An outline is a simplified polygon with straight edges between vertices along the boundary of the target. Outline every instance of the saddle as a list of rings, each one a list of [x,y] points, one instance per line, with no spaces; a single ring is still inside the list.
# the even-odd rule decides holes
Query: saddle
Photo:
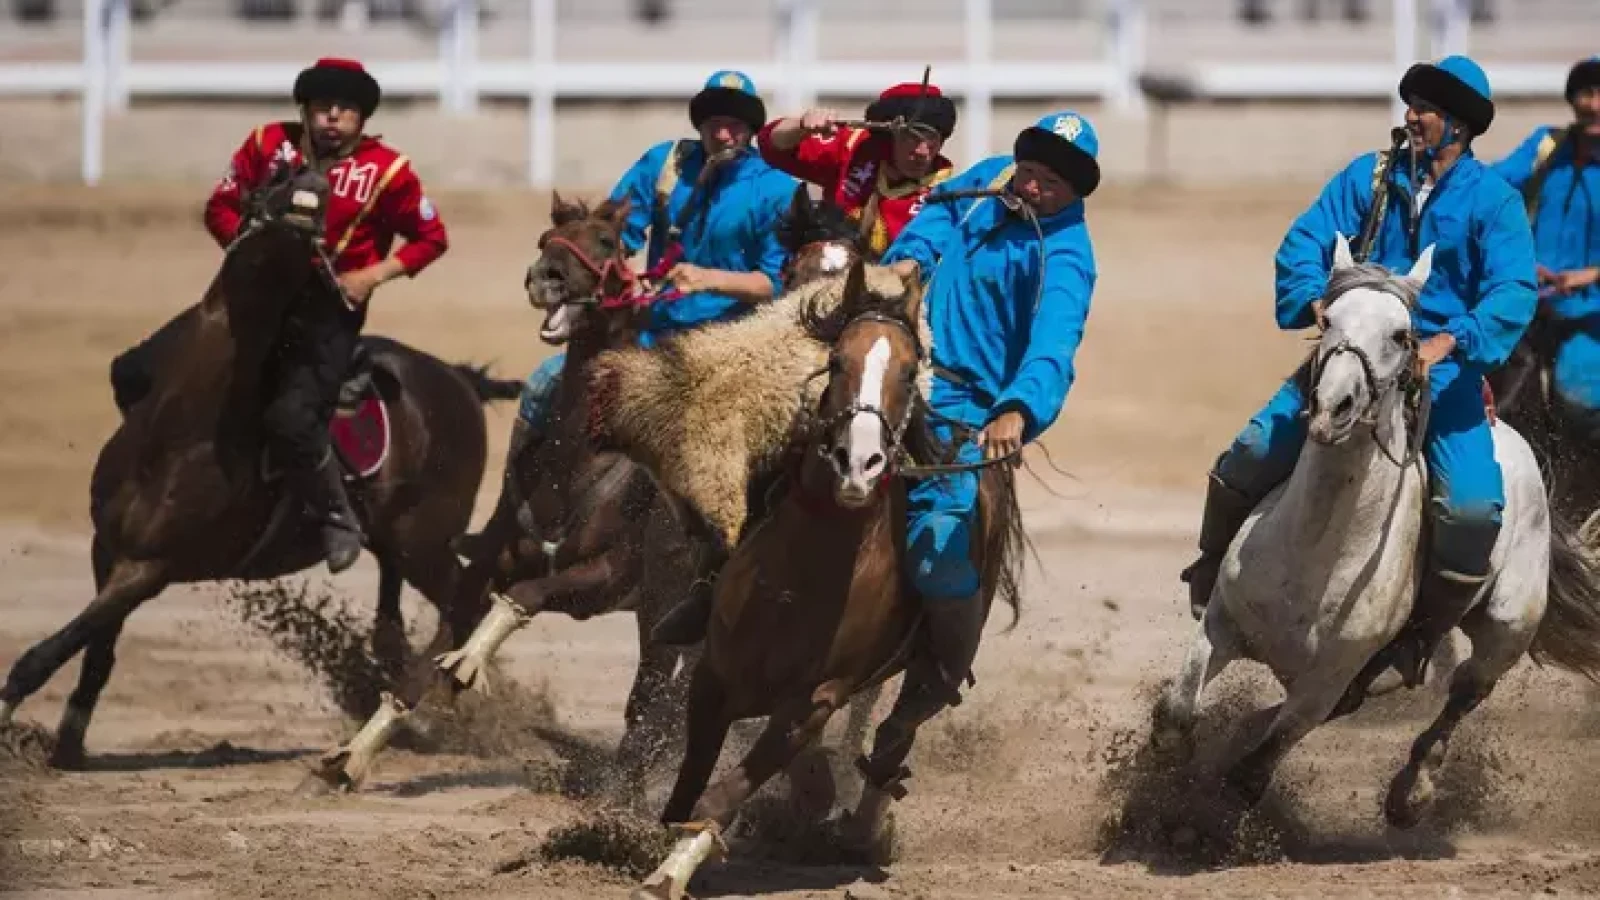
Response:
[[[387,406],[375,384],[370,354],[365,339],[358,342],[328,426],[331,447],[347,482],[363,481],[375,477],[386,461],[392,442],[392,428]],[[263,451],[262,473],[264,480],[271,481],[281,478],[282,470],[272,462],[269,451]]]

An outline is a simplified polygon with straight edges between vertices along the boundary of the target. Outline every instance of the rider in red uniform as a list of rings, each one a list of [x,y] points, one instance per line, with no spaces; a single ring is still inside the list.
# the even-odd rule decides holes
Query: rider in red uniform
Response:
[[[866,110],[867,121],[886,122],[900,117],[919,126],[895,133],[879,133],[837,125],[839,117],[833,110],[815,109],[770,123],[758,134],[758,146],[769,165],[822,187],[826,197],[862,224],[863,247],[870,258],[876,259],[919,211],[929,190],[952,174],[954,165],[939,152],[954,130],[957,117],[955,105],[934,86],[909,83],[888,88]]]
[[[370,296],[377,286],[402,275],[413,276],[447,250],[446,229],[405,156],[362,131],[382,98],[378,82],[356,61],[326,58],[299,73],[293,93],[300,119],[259,126],[243,141],[205,207],[205,226],[224,249],[240,234],[245,195],[269,182],[278,167],[308,165],[327,176],[330,187],[323,240],[345,302],[328,293],[315,293],[295,303],[283,327],[272,395],[262,413],[274,461],[286,469],[286,481],[320,522],[329,570],[339,572],[355,562],[361,548],[361,530],[344,490],[341,468],[333,459],[327,430],[342,383],[349,373]],[[126,410],[148,387],[162,331],[116,360],[111,368],[119,406]],[[407,242],[390,255],[397,234]]]

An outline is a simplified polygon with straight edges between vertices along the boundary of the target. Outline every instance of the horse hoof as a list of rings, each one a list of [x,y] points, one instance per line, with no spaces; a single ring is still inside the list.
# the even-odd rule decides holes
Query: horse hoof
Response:
[[[834,778],[829,754],[825,751],[814,748],[801,753],[788,767],[789,793],[789,803],[794,813],[805,822],[820,822],[833,809],[837,799],[838,789]]]
[[[1409,830],[1417,825],[1432,803],[1434,792],[1433,780],[1425,773],[1420,773],[1408,767],[1397,775],[1391,785],[1385,803],[1385,818],[1390,826],[1403,830]]]
[[[314,798],[327,796],[339,793],[340,786],[331,782],[318,771],[314,771],[307,774],[294,790],[294,795],[303,798]]]
[[[50,755],[48,761],[50,766],[55,769],[65,771],[84,771],[86,767],[86,754],[83,744],[79,743],[58,743]]]

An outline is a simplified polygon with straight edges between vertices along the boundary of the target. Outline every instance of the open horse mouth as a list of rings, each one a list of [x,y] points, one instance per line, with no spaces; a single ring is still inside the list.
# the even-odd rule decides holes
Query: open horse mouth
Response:
[[[573,308],[570,304],[559,303],[548,308],[540,333],[541,339],[547,343],[554,344],[560,344],[566,342],[571,336],[572,330]]]

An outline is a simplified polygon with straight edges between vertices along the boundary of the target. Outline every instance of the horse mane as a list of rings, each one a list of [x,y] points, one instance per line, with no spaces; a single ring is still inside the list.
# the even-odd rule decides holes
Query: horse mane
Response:
[[[1422,286],[1412,280],[1395,274],[1378,263],[1364,262],[1331,270],[1324,294],[1330,303],[1348,292],[1358,289],[1370,289],[1390,294],[1401,300],[1409,310],[1415,308]]]
[[[826,199],[813,203],[807,197],[805,209],[789,208],[780,219],[775,230],[778,242],[790,257],[808,244],[819,242],[846,242],[860,252],[861,236],[857,224],[851,220],[843,208]]]

